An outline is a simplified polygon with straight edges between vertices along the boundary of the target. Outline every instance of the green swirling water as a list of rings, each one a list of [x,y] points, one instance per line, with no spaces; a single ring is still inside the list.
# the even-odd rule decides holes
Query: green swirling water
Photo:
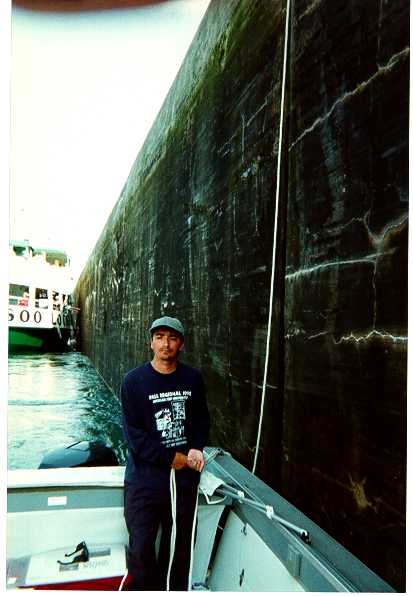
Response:
[[[124,462],[126,451],[122,435],[120,406],[117,398],[107,386],[97,372],[88,358],[79,352],[64,353],[18,354],[9,356],[8,387],[8,422],[7,426],[8,442],[8,469],[28,469],[37,468],[45,454],[54,449],[67,446],[81,440],[100,441],[114,450],[120,463]]]

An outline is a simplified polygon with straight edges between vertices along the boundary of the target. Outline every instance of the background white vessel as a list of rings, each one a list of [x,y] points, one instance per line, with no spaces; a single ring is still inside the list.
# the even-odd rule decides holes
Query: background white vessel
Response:
[[[77,308],[72,305],[70,294],[73,287],[73,280],[71,276],[69,258],[63,250],[33,247],[28,240],[23,241],[10,241],[9,258],[9,304],[8,308],[9,350],[13,352],[24,350],[34,351],[63,350],[74,346],[75,338]]]

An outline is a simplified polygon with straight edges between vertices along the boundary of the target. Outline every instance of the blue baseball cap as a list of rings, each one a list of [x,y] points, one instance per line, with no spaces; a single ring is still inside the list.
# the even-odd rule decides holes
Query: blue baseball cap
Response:
[[[182,323],[176,318],[171,317],[167,316],[162,317],[154,320],[151,325],[149,330],[152,336],[155,329],[162,327],[170,328],[176,331],[181,335],[184,336],[184,328]]]

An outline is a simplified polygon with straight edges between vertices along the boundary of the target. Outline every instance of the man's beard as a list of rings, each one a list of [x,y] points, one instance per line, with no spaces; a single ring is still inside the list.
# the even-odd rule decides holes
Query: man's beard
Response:
[[[168,352],[161,352],[158,357],[159,357],[160,360],[167,361],[171,361],[176,360],[177,356],[176,354],[175,357],[172,353]]]

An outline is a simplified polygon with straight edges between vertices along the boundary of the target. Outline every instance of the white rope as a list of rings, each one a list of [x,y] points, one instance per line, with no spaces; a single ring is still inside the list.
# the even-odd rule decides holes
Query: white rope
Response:
[[[175,551],[176,531],[176,486],[175,469],[172,467],[170,475],[170,490],[171,500],[172,522],[171,536],[170,547],[170,556],[167,577],[167,582],[166,591],[170,591],[170,577],[173,560]]]
[[[274,285],[275,275],[276,247],[278,220],[278,210],[280,190],[281,166],[281,153],[283,138],[284,122],[284,111],[285,95],[288,43],[288,39],[290,15],[290,0],[287,0],[285,27],[283,70],[282,88],[281,95],[280,120],[277,165],[277,174],[274,222],[274,228],[272,258],[272,265],[270,291],[268,320],[267,327],[266,351],[264,369],[262,389],[260,417],[252,473],[255,474],[260,443],[267,382],[269,354],[271,333],[271,324],[273,308]]]
[[[193,522],[192,529],[191,544],[190,561],[190,565],[188,579],[188,591],[190,591],[192,587],[192,575],[193,567],[194,549],[195,535],[197,515],[198,505],[198,490],[197,492]]]
[[[273,506],[265,504],[259,501],[245,497],[241,499],[238,494],[239,492],[233,487],[224,483],[224,484],[216,488],[216,492],[227,497],[240,500],[241,503],[244,503],[252,507],[265,514],[268,518],[268,519],[277,521],[284,526],[289,528],[298,534],[299,534],[302,539],[307,542],[309,541],[309,534],[307,530],[294,524],[283,518],[275,514]]]
[[[170,578],[174,555],[175,553],[176,533],[177,529],[176,520],[176,505],[177,497],[176,484],[175,469],[172,468],[170,474],[170,491],[171,501],[172,523],[170,545],[170,556],[168,568],[166,591],[170,591]],[[191,542],[190,563],[188,579],[188,590],[191,590],[192,584],[193,557],[196,525],[198,506],[198,493],[197,493],[192,529]],[[121,581],[118,591],[122,591],[125,582],[128,575],[128,571],[127,569]]]
[[[119,585],[118,591],[122,591],[123,589],[124,584],[128,575],[128,571],[127,569],[121,581],[120,586]]]
[[[274,517],[274,511],[273,507],[269,505],[265,505],[266,513],[267,517],[270,519]]]

